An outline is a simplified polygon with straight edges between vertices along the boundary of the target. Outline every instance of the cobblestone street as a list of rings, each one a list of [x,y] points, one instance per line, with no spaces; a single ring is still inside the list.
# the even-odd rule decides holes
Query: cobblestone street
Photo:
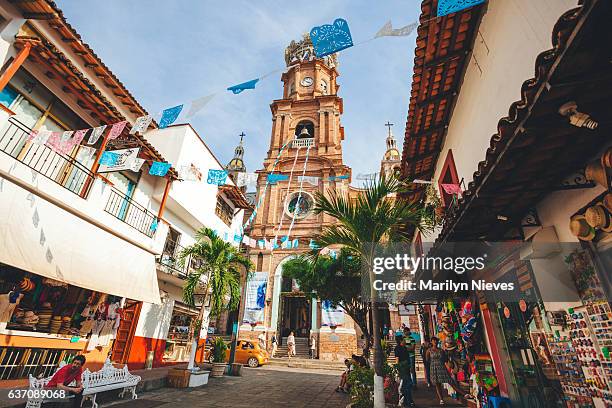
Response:
[[[185,408],[198,407],[240,407],[259,408],[288,407],[345,407],[348,403],[348,396],[334,391],[339,381],[339,373],[328,371],[319,371],[300,369],[262,367],[255,369],[243,369],[243,377],[233,377],[211,378],[207,386],[190,390],[167,388],[141,394],[139,400],[141,408],[148,408],[149,406]],[[157,401],[163,401],[163,405],[157,405]],[[152,402],[147,405],[144,400]]]

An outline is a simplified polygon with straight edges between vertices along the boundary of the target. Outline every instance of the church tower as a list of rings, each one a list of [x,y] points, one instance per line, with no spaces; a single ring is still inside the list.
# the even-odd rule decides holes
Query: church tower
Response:
[[[256,209],[247,234],[259,242],[276,240],[276,246],[266,248],[252,247],[249,254],[259,280],[268,277],[263,310],[246,307],[242,316],[241,337],[256,337],[264,330],[269,340],[273,334],[282,342],[292,330],[297,338],[297,351],[307,352],[308,336],[317,335],[320,359],[341,360],[357,350],[354,324],[347,315],[341,325],[343,329],[342,335],[335,335],[330,330],[326,314],[322,315],[320,302],[301,292],[293,280],[282,277],[282,264],[293,256],[310,251],[309,242],[326,225],[330,225],[335,221],[330,217],[312,212],[316,193],[326,194],[333,191],[351,194],[351,169],[343,163],[342,146],[344,131],[340,119],[343,109],[343,102],[339,95],[337,54],[317,59],[310,37],[306,33],[300,42],[292,41],[285,51],[286,71],[281,75],[282,97],[271,102],[272,123],[269,149],[262,168],[258,173]],[[331,333],[334,340],[333,347],[327,347]],[[281,245],[288,241],[292,245]]]
[[[244,152],[243,139],[245,135],[243,131],[240,135],[240,141],[238,145],[235,149],[234,156],[226,166],[225,168],[228,172],[229,177],[235,182],[237,181],[237,174],[241,172],[246,172],[246,167],[244,163]],[[241,189],[245,192],[247,187],[244,185]]]
[[[388,177],[399,172],[401,164],[401,156],[398,149],[397,150],[396,140],[392,132],[391,128],[394,124],[388,122],[384,125],[388,127],[388,134],[386,140],[386,151],[381,162],[381,166],[380,173]]]

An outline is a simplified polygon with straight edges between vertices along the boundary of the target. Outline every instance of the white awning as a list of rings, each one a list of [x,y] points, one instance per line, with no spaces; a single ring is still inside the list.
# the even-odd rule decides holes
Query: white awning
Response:
[[[156,274],[154,255],[113,235],[4,179],[0,191],[0,262],[43,276],[88,289],[150,303],[160,304],[160,299]]]

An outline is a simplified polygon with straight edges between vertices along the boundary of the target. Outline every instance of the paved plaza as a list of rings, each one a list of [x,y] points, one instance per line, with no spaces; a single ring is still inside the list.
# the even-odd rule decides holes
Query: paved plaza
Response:
[[[235,377],[225,376],[221,378],[211,378],[207,386],[190,390],[166,388],[142,394],[138,397],[143,400],[158,401],[164,401],[163,405],[151,405],[165,408],[174,407],[178,408],[207,407],[262,408],[285,407],[289,406],[297,408],[304,407],[345,407],[348,403],[348,396],[334,391],[339,381],[339,372],[319,371],[300,369],[261,367],[256,369],[244,368],[242,377]]]

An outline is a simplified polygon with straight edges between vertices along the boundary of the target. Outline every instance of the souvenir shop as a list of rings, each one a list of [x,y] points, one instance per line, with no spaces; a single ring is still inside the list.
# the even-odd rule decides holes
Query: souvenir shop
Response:
[[[452,376],[464,391],[472,395],[474,399],[468,402],[473,406],[486,407],[490,396],[499,396],[497,379],[494,370],[492,360],[483,341],[479,301],[476,296],[468,297],[449,296],[437,302],[435,306],[424,306],[422,311],[431,316],[430,324],[425,326],[430,336],[436,336],[440,341],[440,347],[444,350],[446,357],[446,366]],[[445,385],[450,395],[456,397],[455,392],[451,387]]]
[[[67,360],[77,354],[85,354],[92,362],[104,361],[115,336],[121,320],[121,298],[78,287],[17,269],[0,263],[0,380],[26,378],[29,374],[36,375],[41,374],[48,375],[59,362]]]

